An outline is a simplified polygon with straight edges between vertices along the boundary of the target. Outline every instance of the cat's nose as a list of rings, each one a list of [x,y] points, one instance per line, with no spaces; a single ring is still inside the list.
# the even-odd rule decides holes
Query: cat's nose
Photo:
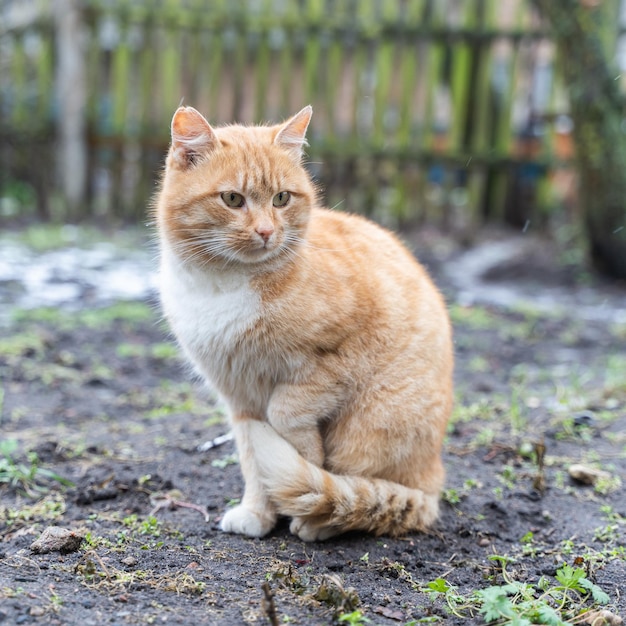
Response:
[[[262,238],[265,243],[267,243],[274,232],[274,227],[268,224],[264,224],[256,227],[255,232]]]

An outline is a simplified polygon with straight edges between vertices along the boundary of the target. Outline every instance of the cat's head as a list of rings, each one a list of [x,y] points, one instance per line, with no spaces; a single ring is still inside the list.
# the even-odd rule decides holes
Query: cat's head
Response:
[[[236,125],[213,128],[199,112],[190,107],[180,107],[173,117],[171,129],[172,137],[162,184],[156,203],[157,221],[161,236],[184,262],[203,266],[232,264],[258,266],[293,257],[305,234],[310,211],[316,201],[316,190],[301,162],[306,132],[312,113],[311,107],[307,106],[283,124],[275,126],[244,126]]]

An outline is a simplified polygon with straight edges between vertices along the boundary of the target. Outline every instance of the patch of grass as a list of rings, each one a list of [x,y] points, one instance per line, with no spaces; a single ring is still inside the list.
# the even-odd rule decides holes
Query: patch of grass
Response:
[[[337,621],[340,623],[344,623],[352,625],[357,625],[370,623],[370,621],[361,611],[357,609],[349,613],[344,613],[338,616]]]
[[[175,344],[167,342],[162,342],[154,344],[150,347],[150,356],[155,359],[164,360],[174,359],[179,357],[179,349]]]
[[[17,598],[25,593],[24,587],[19,586],[14,588],[8,586],[0,587],[0,598],[10,599]]]
[[[177,358],[179,354],[177,347],[173,344],[165,342],[161,342],[155,344],[149,345],[133,343],[123,343],[118,345],[116,349],[117,356],[124,358],[143,358],[148,357],[160,360],[167,360]]]
[[[108,325],[116,321],[123,321],[134,324],[148,322],[154,320],[155,316],[153,309],[147,304],[143,302],[133,301],[120,301],[110,306],[106,307],[82,311],[76,315],[79,323],[90,328],[97,328]]]
[[[377,570],[384,576],[401,580],[407,583],[412,589],[417,590],[419,586],[411,574],[402,563],[383,557],[377,566]]]
[[[492,418],[494,413],[494,407],[490,400],[486,399],[482,399],[468,404],[463,404],[459,401],[456,401],[449,424],[454,424],[458,422],[464,423],[473,421],[477,419],[484,420],[488,420]]]
[[[613,354],[608,357],[605,371],[604,390],[605,397],[610,396],[619,396],[619,398],[626,401],[626,377],[624,373],[626,372],[626,355],[620,354]]]
[[[186,382],[180,383],[173,383],[164,380],[159,387],[153,387],[145,389],[141,388],[134,389],[130,392],[119,397],[123,403],[135,411],[142,411],[146,419],[160,419],[169,417],[173,415],[182,413],[205,417],[209,414],[216,413],[214,423],[221,423],[223,419],[223,410],[211,406],[211,401],[201,401],[192,385]]]
[[[233,453],[218,459],[214,459],[211,463],[211,466],[216,468],[223,469],[229,465],[233,465],[238,464],[239,461],[236,453]]]
[[[68,318],[71,314],[57,307],[40,307],[32,309],[17,309],[13,310],[11,316],[13,321],[17,323],[43,323],[60,326],[67,322]]]
[[[113,242],[113,235],[99,228],[82,225],[46,223],[35,223],[18,232],[10,233],[6,236],[38,252],[45,252],[70,247],[87,248],[99,244]],[[116,230],[114,234],[114,244],[116,248],[136,249],[138,243],[146,238],[145,230],[138,228],[130,228],[126,226],[122,229]]]
[[[29,452],[25,461],[20,461],[15,457],[18,449],[18,442],[12,438],[0,442],[0,483],[7,485],[11,488],[24,493],[31,497],[46,493],[50,488],[50,482],[56,482],[63,486],[73,486],[73,483],[50,470],[41,466],[36,452]]]
[[[0,507],[0,520],[4,521],[9,528],[34,522],[55,520],[61,518],[64,514],[66,510],[66,503],[64,498],[59,494],[49,494],[34,503],[22,506],[18,508],[8,507]]]
[[[138,301],[121,301],[109,306],[84,310],[77,312],[69,312],[53,307],[44,307],[33,309],[18,309],[12,313],[12,317],[15,322],[24,322],[45,323],[54,325],[63,330],[71,329],[78,325],[96,329],[109,325],[116,321],[120,321],[135,324],[150,322],[156,320],[156,315],[152,307],[144,302]]]
[[[168,572],[164,573],[147,570],[136,569],[131,571],[118,569],[110,564],[105,564],[96,551],[92,550],[84,554],[80,563],[76,565],[75,570],[82,578],[83,584],[90,588],[113,593],[118,593],[138,584],[152,589],[186,595],[202,595],[206,587],[205,583],[197,580],[187,572]]]
[[[501,320],[498,316],[483,307],[469,306],[464,306],[457,304],[452,304],[449,308],[449,312],[453,325],[458,324],[476,330],[485,330],[490,329],[499,324]]]
[[[473,489],[482,487],[482,484],[478,481],[474,479],[466,479],[463,484],[462,488],[458,489],[454,488],[447,488],[442,491],[442,499],[452,505],[459,504]]]
[[[81,228],[76,226],[63,224],[34,224],[19,233],[14,237],[16,240],[37,252],[45,252],[59,249],[76,244],[81,240],[86,244],[95,242],[94,236],[96,232],[91,229]]]
[[[0,357],[8,359],[11,363],[15,358],[32,357],[42,359],[45,352],[47,343],[44,337],[41,333],[34,330],[30,330],[24,332],[11,335],[11,336],[0,338]]]
[[[279,592],[288,592],[299,598],[299,603],[306,605],[310,603],[325,605],[332,610],[334,619],[332,623],[364,624],[368,622],[362,611],[358,609],[360,602],[357,592],[351,587],[346,587],[340,577],[334,574],[326,574],[321,576],[311,575],[309,568],[302,572],[294,568],[290,562],[275,561],[265,575],[265,580],[269,583],[274,583]]]
[[[108,536],[97,534],[91,530],[86,533],[85,544],[86,548],[95,549],[104,548],[118,552],[123,551],[132,546],[141,550],[160,550],[165,546],[166,540],[171,539],[181,542],[185,537],[178,529],[168,527],[152,514],[142,519],[136,514],[131,514],[120,518],[120,514],[116,512],[105,516],[101,514],[91,516],[86,523],[87,527],[95,523],[95,528],[100,528],[103,520],[115,525]]]
[[[426,584],[422,589],[433,598],[442,598],[449,612],[459,618],[474,619],[480,615],[486,623],[493,623],[526,626],[533,624],[563,625],[569,623],[580,623],[585,615],[589,615],[610,603],[610,597],[602,589],[588,578],[585,569],[566,564],[559,568],[553,577],[543,576],[534,583],[520,582],[513,579],[506,569],[508,563],[513,560],[509,557],[494,555],[491,559],[499,564],[502,584],[489,586],[466,595],[461,594],[456,587],[443,578],[436,579]]]

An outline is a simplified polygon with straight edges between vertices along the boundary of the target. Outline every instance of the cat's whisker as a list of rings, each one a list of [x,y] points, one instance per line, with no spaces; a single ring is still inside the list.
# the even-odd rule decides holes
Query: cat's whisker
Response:
[[[298,243],[303,246],[313,250],[327,252],[338,252],[338,253],[352,250],[355,248],[352,246],[347,246],[343,248],[331,248],[316,246],[312,244],[306,239],[302,238],[298,236],[294,236],[293,241]]]
[[[334,206],[330,207],[330,210],[334,210],[338,207],[345,202],[346,199],[344,198],[335,204]]]

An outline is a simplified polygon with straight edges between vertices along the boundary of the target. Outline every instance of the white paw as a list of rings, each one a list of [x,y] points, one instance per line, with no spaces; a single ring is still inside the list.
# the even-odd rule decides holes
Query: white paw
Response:
[[[252,511],[244,506],[239,505],[225,513],[220,524],[221,530],[225,532],[245,535],[251,537],[262,537],[272,530],[275,524],[275,516],[271,515],[262,515]]]
[[[305,518],[298,517],[294,517],[290,524],[290,532],[298,537],[304,542],[323,541],[340,533],[338,530],[331,527],[320,526],[316,526],[306,521]]]

